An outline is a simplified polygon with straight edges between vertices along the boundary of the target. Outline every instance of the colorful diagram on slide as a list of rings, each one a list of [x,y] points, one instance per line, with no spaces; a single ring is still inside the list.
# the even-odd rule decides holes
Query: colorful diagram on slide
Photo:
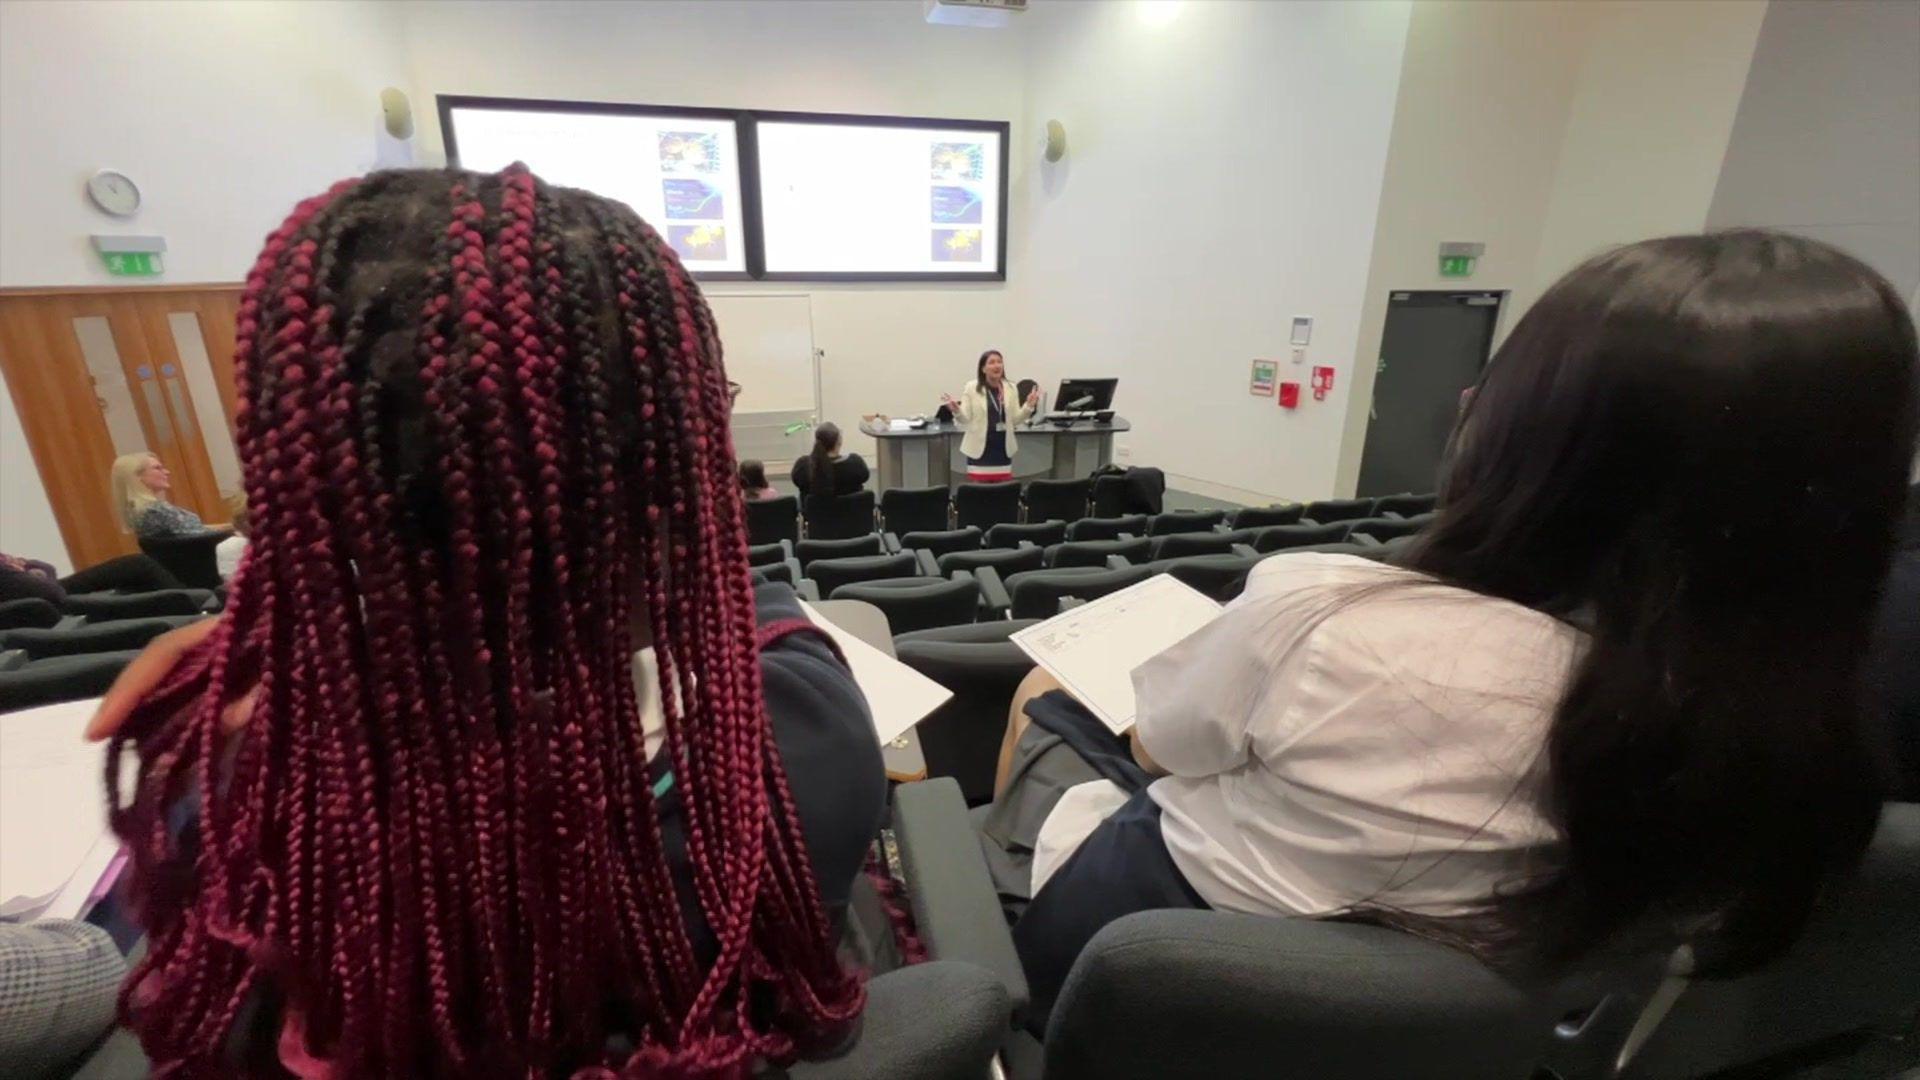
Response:
[[[676,220],[724,220],[724,201],[720,189],[703,180],[686,178],[667,178],[662,181],[666,218]]]
[[[695,225],[668,225],[668,242],[683,259],[703,261],[724,260],[727,256],[726,233],[724,226],[719,224],[699,224]]]
[[[978,229],[933,229],[931,259],[936,262],[981,262],[983,257],[982,232]]]
[[[658,133],[658,149],[662,173],[673,175],[712,174],[720,171],[720,152],[717,134],[705,132],[663,131]]]
[[[953,182],[982,180],[984,173],[984,147],[979,143],[933,142],[931,146],[931,178],[937,181]]]
[[[935,223],[978,224],[983,220],[984,203],[978,192],[972,188],[956,185],[937,185],[931,188],[931,218]]]

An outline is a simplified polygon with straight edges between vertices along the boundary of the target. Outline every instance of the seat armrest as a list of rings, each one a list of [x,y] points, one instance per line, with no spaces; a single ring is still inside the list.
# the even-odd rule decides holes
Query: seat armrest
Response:
[[[1295,522],[1296,525],[1307,526],[1319,526],[1323,523],[1309,517],[1302,517]]]
[[[933,959],[966,961],[990,972],[1001,982],[1016,1013],[1030,1001],[1028,985],[958,783],[949,776],[899,786],[894,795],[893,824],[916,926]]]
[[[77,629],[87,624],[89,618],[84,615],[71,614],[62,616],[52,629],[60,631],[68,631]]]
[[[782,561],[789,571],[791,581],[796,583],[806,580],[801,565],[796,557],[790,556]]]
[[[1381,547],[1381,542],[1369,534],[1349,532],[1347,542],[1363,547]]]
[[[897,534],[891,531],[881,533],[883,553],[888,554],[899,554],[903,549],[901,542]]]
[[[925,549],[916,549],[914,553],[918,564],[918,572],[920,576],[937,578],[941,576],[937,561],[932,553]]]
[[[1137,538],[1133,534],[1126,532],[1117,533],[1117,540],[1121,542],[1128,542]]]
[[[0,650],[0,672],[10,671],[23,666],[27,663],[29,658],[27,652],[21,649]]]
[[[1238,543],[1231,546],[1230,550],[1232,554],[1245,558],[1253,558],[1257,557],[1258,553],[1250,544]]]
[[[1058,602],[1057,613],[1065,613],[1079,606],[1085,605],[1088,601],[1082,598],[1071,596],[1062,596]]]
[[[1109,555],[1105,561],[1105,565],[1108,570],[1122,570],[1129,569],[1132,565],[1125,557],[1117,555]]]
[[[1223,520],[1215,525],[1211,531],[1214,533],[1226,533],[1234,531],[1229,521]]]
[[[1010,612],[1012,602],[1009,593],[996,568],[989,566],[980,566],[973,571],[980,585],[981,593],[987,608],[1003,618]]]
[[[1033,548],[1037,546],[1032,540],[1022,540],[1018,542],[1016,550],[1023,550]]]
[[[795,587],[796,591],[802,599],[815,604],[820,603],[822,599],[817,583],[809,578],[800,578]]]
[[[786,538],[782,538],[777,541],[783,551],[783,561],[792,560],[797,561],[797,556],[795,550],[793,541]]]

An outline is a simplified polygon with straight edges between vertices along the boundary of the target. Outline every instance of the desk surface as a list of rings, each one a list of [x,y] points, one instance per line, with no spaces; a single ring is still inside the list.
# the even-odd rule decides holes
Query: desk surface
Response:
[[[1131,423],[1124,418],[1116,416],[1113,420],[1105,423],[1086,421],[1064,426],[1043,422],[1030,423],[1011,429],[1021,438],[1037,435],[1081,434],[1112,434],[1131,431]],[[858,429],[865,435],[878,439],[936,438],[964,434],[964,428],[955,423],[944,423],[929,419],[925,427],[900,431],[893,430],[886,424],[863,420]]]

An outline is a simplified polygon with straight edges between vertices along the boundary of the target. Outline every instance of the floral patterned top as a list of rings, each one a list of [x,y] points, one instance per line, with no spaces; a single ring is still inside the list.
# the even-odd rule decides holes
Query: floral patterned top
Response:
[[[199,515],[191,511],[164,501],[155,501],[147,505],[138,515],[135,522],[135,534],[142,539],[156,539],[193,535],[209,531]]]

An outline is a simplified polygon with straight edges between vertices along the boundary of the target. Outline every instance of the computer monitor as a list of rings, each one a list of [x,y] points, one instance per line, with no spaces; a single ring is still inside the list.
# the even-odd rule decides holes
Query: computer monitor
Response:
[[[1070,412],[1106,411],[1112,409],[1113,398],[1117,385],[1117,378],[1094,378],[1090,379],[1067,379],[1062,381],[1054,405],[1056,410]]]

